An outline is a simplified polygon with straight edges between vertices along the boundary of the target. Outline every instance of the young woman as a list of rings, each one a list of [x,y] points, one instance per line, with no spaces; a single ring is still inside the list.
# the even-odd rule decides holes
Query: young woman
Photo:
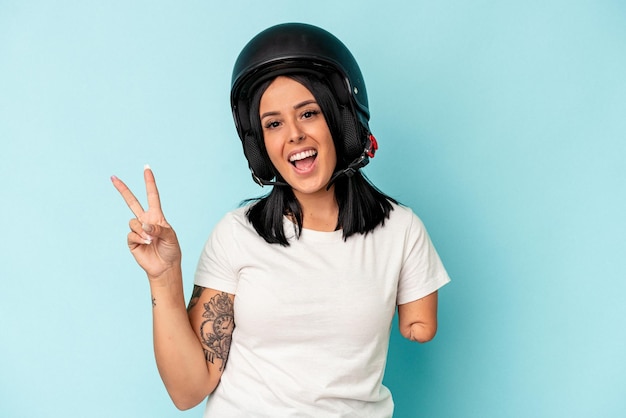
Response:
[[[147,166],[144,172],[149,205],[146,211],[122,181],[113,176],[113,183],[133,212],[128,240],[131,252],[148,275],[153,299],[154,348],[160,375],[177,408],[191,408],[209,396],[204,416],[295,416],[388,417],[394,412],[390,393],[382,384],[392,320],[397,306],[401,334],[412,341],[425,342],[433,338],[437,328],[437,290],[450,280],[420,220],[410,211],[376,189],[359,171],[376,152],[377,144],[368,127],[369,114],[366,90],[358,65],[346,47],[330,33],[308,24],[285,24],[269,28],[252,39],[241,53],[234,67],[231,101],[236,125],[253,177],[258,184],[274,186],[269,193],[226,215],[212,232],[198,263],[193,294],[186,310],[183,296],[180,249],[176,235],[161,213],[159,196],[152,171]]]

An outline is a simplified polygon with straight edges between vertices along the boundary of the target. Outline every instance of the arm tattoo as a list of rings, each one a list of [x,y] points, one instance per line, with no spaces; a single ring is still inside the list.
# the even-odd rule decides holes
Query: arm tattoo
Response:
[[[187,310],[188,312],[195,307],[198,302],[201,295],[205,289],[207,288],[196,285],[194,285],[191,298],[190,299]]]
[[[212,297],[209,302],[205,303],[203,317],[207,319],[201,324],[200,329],[201,340],[204,346],[205,361],[215,364],[215,360],[218,359],[222,361],[220,371],[224,369],[229,353],[233,331],[235,326],[234,321],[234,310],[232,302],[226,293],[223,292]]]

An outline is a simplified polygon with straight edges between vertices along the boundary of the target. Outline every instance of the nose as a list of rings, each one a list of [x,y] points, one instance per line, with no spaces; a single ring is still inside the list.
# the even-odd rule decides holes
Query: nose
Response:
[[[302,141],[306,136],[306,135],[297,122],[293,121],[290,125],[289,136],[289,142],[293,143]]]

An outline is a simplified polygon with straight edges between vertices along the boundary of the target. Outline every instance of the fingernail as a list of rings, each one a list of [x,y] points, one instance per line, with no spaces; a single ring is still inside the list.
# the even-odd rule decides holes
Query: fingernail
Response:
[[[148,170],[150,169],[151,171],[151,168],[149,164],[145,164],[144,166],[144,170]]]
[[[146,245],[150,245],[152,242],[152,240],[151,239],[148,239],[144,240],[144,242]]]
[[[149,224],[142,223],[142,228],[145,232],[150,233],[153,231],[153,226]]]
[[[113,175],[110,177],[111,181],[119,180],[117,176]]]

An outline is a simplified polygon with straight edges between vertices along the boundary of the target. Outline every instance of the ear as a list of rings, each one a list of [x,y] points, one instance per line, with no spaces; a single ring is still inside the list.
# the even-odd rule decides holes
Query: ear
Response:
[[[243,141],[244,154],[248,162],[249,167],[254,175],[259,178],[268,181],[275,177],[274,170],[265,153],[260,147],[259,142],[252,134],[246,134]]]

